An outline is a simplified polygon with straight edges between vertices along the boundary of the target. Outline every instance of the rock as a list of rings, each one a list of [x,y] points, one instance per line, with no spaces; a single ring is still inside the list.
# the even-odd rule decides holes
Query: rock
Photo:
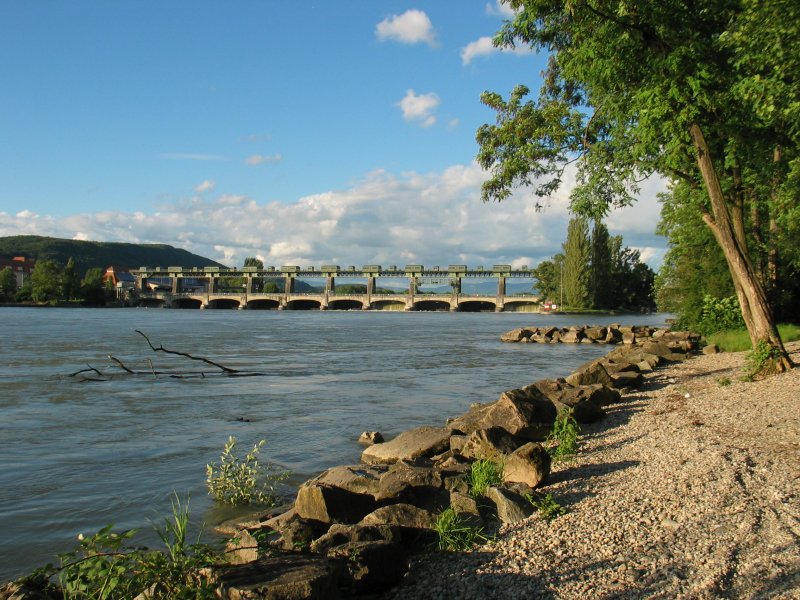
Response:
[[[528,339],[534,333],[530,330],[525,328],[517,328],[501,335],[501,342],[519,342]]]
[[[469,436],[457,434],[453,434],[450,438],[450,449],[456,453],[460,453]]]
[[[283,524],[279,531],[281,537],[270,544],[284,550],[295,551],[308,549],[313,541],[327,531],[329,523],[311,519],[305,519],[296,515]],[[255,528],[244,531],[257,543],[259,529]],[[244,545],[239,544],[239,553],[243,556],[249,556],[250,560],[257,558],[247,554]],[[265,527],[259,530],[267,534],[272,530]],[[241,539],[245,540],[247,536],[243,535]]]
[[[587,339],[594,341],[601,342],[605,342],[608,331],[608,327],[598,326],[592,326],[594,327],[589,327],[584,330],[584,333]]]
[[[574,388],[565,388],[558,396],[558,400],[552,400],[559,412],[565,409],[570,409],[576,421],[583,424],[593,423],[603,418],[605,414],[599,403],[592,400],[592,396],[597,388],[585,386]],[[594,384],[600,387],[604,387],[599,384]]]
[[[641,373],[625,372],[615,373],[612,377],[613,381],[613,386],[618,389],[635,389],[640,388],[644,380]]]
[[[512,452],[521,445],[521,442],[502,427],[495,426],[485,429],[478,430],[469,435],[460,453],[463,457],[472,459],[481,458],[486,458],[493,459]]]
[[[397,526],[409,529],[432,529],[434,524],[435,520],[431,512],[406,503],[400,503],[384,506],[377,509],[363,518],[359,524],[363,526],[368,525],[388,525]]]
[[[312,542],[310,546],[311,552],[324,555],[333,547],[356,541],[375,541],[379,540],[390,541],[400,541],[401,533],[399,528],[387,525],[367,526],[356,524],[333,524],[327,532]]]
[[[501,427],[514,436],[527,440],[540,441],[545,439],[551,429],[556,417],[556,409],[546,396],[534,386],[530,385],[520,389],[509,390],[502,393],[499,399],[494,403],[488,406],[481,420],[482,428]]]
[[[336,522],[355,523],[376,507],[375,496],[378,492],[379,477],[384,473],[384,469],[360,465],[358,466],[338,466],[327,470],[317,477],[302,484],[299,489],[295,503],[295,510],[300,517],[327,523]]]
[[[341,562],[326,557],[297,554],[264,558],[241,565],[221,566],[211,569],[211,576],[217,587],[217,596],[224,599],[239,600],[265,598],[280,600],[326,600],[337,596],[337,583],[342,570]]]
[[[605,385],[611,385],[612,381],[608,373],[600,361],[595,360],[585,364],[580,367],[573,373],[566,377],[566,382],[575,387],[583,385],[599,383]]]
[[[357,594],[365,594],[379,592],[398,583],[408,570],[408,558],[406,550],[399,543],[387,541],[359,541],[347,543],[333,548],[328,552],[328,557],[339,559],[344,566],[345,575],[342,579],[342,583],[351,591]]]
[[[431,456],[443,452],[449,448],[449,439],[452,432],[449,428],[420,427],[401,433],[390,441],[371,446],[364,450],[361,457],[362,462],[370,464],[391,464],[401,460],[408,460],[423,456]]]
[[[393,503],[402,502],[430,510],[438,510],[446,506],[449,499],[449,491],[445,489],[445,485],[442,471],[429,467],[410,465],[403,462],[395,464],[385,473],[381,477],[376,495],[376,500],[381,503],[389,502]]]
[[[706,346],[705,346],[702,351],[703,354],[706,355],[716,354],[720,352],[720,350],[717,344],[711,344]]]
[[[377,431],[365,431],[360,434],[358,441],[361,444],[370,445],[385,442],[383,435]]]
[[[519,494],[509,489],[500,486],[494,487],[488,489],[486,493],[486,498],[490,500],[495,506],[498,519],[503,523],[515,523],[529,517],[533,512],[533,506],[528,500]]]
[[[577,343],[581,341],[584,337],[584,333],[582,328],[570,327],[566,332],[561,335],[560,340],[563,343]]]
[[[524,445],[506,457],[504,464],[504,471],[503,476],[504,482],[519,482],[535,488],[545,482],[550,473],[551,461],[549,454],[540,444],[531,442]]]
[[[56,598],[62,598],[60,594],[56,596],[43,591],[47,582],[43,578],[41,582],[29,581],[24,582],[20,581],[8,582],[0,588],[0,600],[56,600]]]

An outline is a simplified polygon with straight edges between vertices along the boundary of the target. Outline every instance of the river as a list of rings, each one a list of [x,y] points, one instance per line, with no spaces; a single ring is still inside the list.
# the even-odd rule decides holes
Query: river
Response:
[[[173,492],[190,499],[193,523],[208,527],[226,516],[205,493],[205,464],[218,460],[223,444],[231,434],[247,447],[266,438],[262,456],[293,472],[289,485],[295,485],[329,466],[358,462],[361,449],[355,440],[363,430],[379,430],[387,437],[417,425],[442,425],[446,418],[462,413],[473,403],[495,400],[503,390],[523,386],[541,378],[561,376],[609,349],[601,345],[502,344],[499,335],[518,326],[622,323],[664,325],[666,315],[595,317],[517,313],[408,313],[387,311],[323,312],[136,309],[50,309],[6,307],[0,310],[0,582],[56,560],[56,553],[74,548],[78,533],[89,534],[112,522],[117,529],[141,528],[141,543],[155,544],[153,526],[169,513]],[[265,374],[257,377],[176,378],[126,375],[107,357],[113,355],[135,370],[170,369],[214,371],[196,362],[151,351],[136,329],[148,334],[154,345],[210,358],[231,368]],[[68,375],[91,366],[102,372],[106,381],[84,381]]]

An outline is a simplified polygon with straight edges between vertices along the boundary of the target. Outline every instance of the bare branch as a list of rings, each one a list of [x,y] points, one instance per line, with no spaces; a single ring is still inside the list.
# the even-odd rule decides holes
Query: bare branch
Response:
[[[239,373],[236,369],[229,368],[204,357],[196,357],[188,353],[166,349],[163,346],[155,347],[147,336],[139,330],[134,330],[143,337],[154,352],[162,352],[185,357],[194,360],[204,362],[207,364],[217,367],[226,373]]]

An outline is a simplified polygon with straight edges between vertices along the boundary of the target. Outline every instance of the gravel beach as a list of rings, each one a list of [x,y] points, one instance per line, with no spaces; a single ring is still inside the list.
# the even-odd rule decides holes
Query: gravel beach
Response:
[[[548,523],[537,515],[501,529],[495,540],[466,553],[433,553],[415,557],[407,579],[384,598],[582,598],[800,598],[800,369],[756,382],[740,382],[746,353],[724,353],[693,358],[650,373],[642,390],[625,396],[623,403],[608,407],[608,416],[597,424],[582,427],[582,447],[575,460],[555,465],[549,483],[544,489],[570,511]],[[800,342],[787,344],[794,362],[800,364]]]

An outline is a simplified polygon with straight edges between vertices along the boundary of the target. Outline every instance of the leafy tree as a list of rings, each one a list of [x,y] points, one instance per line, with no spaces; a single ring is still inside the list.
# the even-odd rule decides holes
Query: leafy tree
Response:
[[[75,262],[71,256],[67,262],[61,274],[61,298],[68,300],[76,299],[80,294],[80,279],[75,266]]]
[[[16,277],[13,271],[10,267],[6,267],[0,271],[0,301],[7,302],[13,300],[14,297],[17,291]]]
[[[88,270],[80,285],[80,296],[86,304],[93,305],[102,305],[106,302],[108,290],[103,280],[104,271],[100,268],[93,268]]]
[[[590,286],[594,308],[613,308],[614,290],[611,277],[612,263],[610,239],[608,229],[600,219],[595,219],[591,239],[591,277]]]
[[[564,254],[558,253],[549,260],[543,261],[536,266],[532,271],[533,276],[536,281],[536,286],[538,294],[541,300],[554,300],[560,302],[561,290],[561,271],[564,258]]]
[[[55,303],[62,298],[61,273],[58,265],[55,261],[49,260],[41,260],[36,262],[30,277],[31,287],[31,298],[34,302],[41,303]]]
[[[482,101],[497,112],[497,125],[483,125],[477,132],[479,163],[492,173],[483,186],[484,200],[504,200],[516,185],[532,185],[537,196],[546,197],[559,187],[566,167],[576,162],[578,183],[572,193],[572,209],[583,214],[602,215],[612,207],[633,203],[641,177],[654,173],[685,182],[694,190],[695,206],[724,253],[754,348],[761,342],[779,354],[778,368],[784,370],[792,366],[775,327],[774,315],[746,244],[745,216],[754,206],[779,222],[792,212],[800,180],[800,85],[800,5],[794,0],[709,0],[685,3],[673,0],[508,0],[517,13],[499,32],[494,43],[510,48],[520,41],[551,53],[539,98],[525,101],[529,91],[524,85],[514,89],[507,102],[497,93],[483,93]]]
[[[562,246],[564,254],[564,266],[563,281],[565,301],[566,305],[575,308],[587,308],[591,305],[590,282],[591,247],[589,236],[588,220],[582,217],[574,217],[569,222],[566,240]]]
[[[609,239],[609,244],[611,251],[610,287],[613,291],[613,302],[611,308],[643,309],[649,310],[655,307],[653,291],[655,278],[655,274],[651,268],[640,260],[640,251],[622,246],[622,236],[614,236]]]
[[[264,270],[264,265],[262,260],[256,257],[245,257],[243,265],[245,267],[256,267],[260,270]]]

